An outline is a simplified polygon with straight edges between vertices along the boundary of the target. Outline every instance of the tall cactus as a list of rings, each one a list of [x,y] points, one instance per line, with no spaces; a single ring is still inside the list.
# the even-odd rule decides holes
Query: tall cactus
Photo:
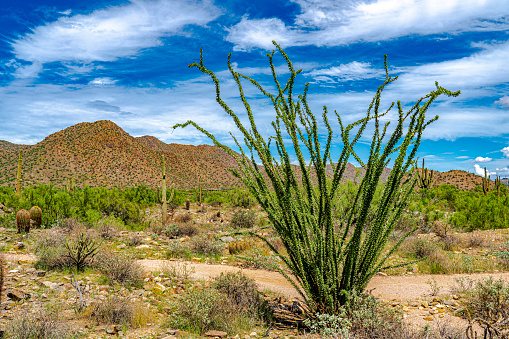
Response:
[[[16,219],[18,231],[18,233],[26,232],[27,234],[30,230],[30,215],[29,211],[22,209],[17,212]]]
[[[21,175],[22,157],[22,150],[20,150],[19,153],[18,165],[17,174],[16,189],[16,193],[17,195],[21,195]]]
[[[499,176],[497,174],[494,184],[497,191],[497,196],[500,196],[500,190],[501,180]]]
[[[42,222],[42,212],[41,208],[37,206],[33,206],[30,210],[29,212],[31,220],[33,220],[33,223],[35,228],[39,228],[41,226]]]
[[[422,162],[422,167],[419,174],[419,169],[417,169],[417,175],[418,179],[417,183],[418,187],[422,189],[426,189],[430,188],[433,180],[433,174],[434,174],[433,170],[429,171],[425,167],[425,160],[423,157]]]
[[[490,177],[487,173],[487,170],[485,166],[484,171],[485,173],[483,178],[482,179],[482,187],[484,195],[487,195],[490,189]]]
[[[162,209],[162,221],[163,227],[166,223],[167,213],[167,204],[171,202],[173,200],[175,189],[174,190],[174,185],[172,185],[170,198],[168,200],[167,198],[166,179],[165,164],[164,155],[162,155],[162,191],[161,195]]]
[[[166,183],[165,164],[164,155],[162,155],[162,197],[161,195],[162,201],[162,222],[163,226],[166,225],[167,208],[166,189]]]

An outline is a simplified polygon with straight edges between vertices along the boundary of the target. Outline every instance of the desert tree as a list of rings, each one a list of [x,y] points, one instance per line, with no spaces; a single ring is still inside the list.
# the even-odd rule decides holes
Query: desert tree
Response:
[[[318,119],[312,112],[307,99],[309,84],[305,84],[302,95],[295,95],[294,90],[300,70],[296,70],[285,51],[275,42],[276,49],[286,61],[289,73],[287,82],[281,82],[274,64],[275,51],[267,54],[276,91],[271,94],[256,80],[235,71],[231,63],[231,53],[228,58],[228,68],[237,85],[241,100],[247,112],[248,124],[243,123],[239,117],[222,98],[218,76],[204,65],[203,54],[200,50],[200,61],[189,65],[210,76],[215,86],[216,100],[233,121],[243,137],[244,148],[236,137],[232,134],[240,154],[220,142],[213,135],[193,121],[177,124],[174,128],[192,125],[211,139],[213,143],[236,159],[238,167],[230,170],[250,191],[266,212],[269,220],[280,237],[287,254],[282,254],[265,238],[255,233],[251,234],[262,239],[288,267],[293,275],[293,279],[282,270],[278,269],[294,286],[314,312],[336,313],[347,302],[352,291],[362,292],[373,275],[383,269],[387,259],[401,243],[408,233],[389,251],[383,251],[388,239],[405,207],[417,181],[412,174],[416,167],[416,154],[426,127],[438,118],[426,119],[425,113],[439,95],[457,96],[459,92],[452,93],[436,84],[436,89],[418,100],[411,108],[405,111],[400,102],[394,103],[386,110],[381,110],[381,95],[386,86],[398,78],[389,75],[385,56],[385,81],[379,86],[363,118],[347,125],[335,111],[342,148],[338,158],[333,161],[331,151],[335,137],[327,107],[323,106],[322,125],[326,132],[324,137]],[[348,202],[348,213],[342,217],[339,229],[335,229],[332,204],[342,198],[337,192],[348,162],[353,157],[365,170],[365,174],[359,184],[354,199]],[[255,115],[240,83],[244,80],[252,84],[271,102],[275,111],[275,120],[271,123],[274,135],[263,137],[255,122]],[[358,154],[356,145],[368,127],[372,132],[369,156],[363,160]],[[380,184],[383,171],[391,163],[392,169],[383,187],[381,198],[377,204],[373,203],[376,187]],[[390,125],[390,120],[384,123],[394,105],[397,109],[395,125]],[[327,175],[326,166],[332,168],[332,176]],[[297,166],[292,165],[293,156],[297,158]],[[291,147],[286,147],[286,140],[291,140]]]

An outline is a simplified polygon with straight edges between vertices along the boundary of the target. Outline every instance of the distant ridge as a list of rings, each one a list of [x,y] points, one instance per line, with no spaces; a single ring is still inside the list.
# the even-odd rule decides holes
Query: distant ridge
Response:
[[[191,145],[167,144],[152,136],[132,137],[112,121],[103,120],[90,123],[86,122],[77,124],[52,134],[35,145],[17,145],[0,139],[0,186],[15,185],[18,155],[19,149],[23,150],[23,185],[42,183],[64,186],[69,180],[74,179],[77,185],[112,187],[143,185],[151,187],[159,187],[161,178],[161,155],[165,155],[168,183],[182,189],[197,188],[200,179],[204,189],[223,189],[241,186],[240,180],[232,175],[228,168],[236,168],[237,164],[233,158],[218,147],[206,145],[195,146]],[[435,172],[435,184],[449,183],[461,189],[471,190],[482,182],[480,177],[468,172],[454,170],[443,173]],[[344,178],[350,180],[360,179],[364,174],[364,169],[348,164]],[[381,176],[384,182],[387,178],[391,169],[386,168]],[[329,164],[325,170],[331,175],[332,170]]]

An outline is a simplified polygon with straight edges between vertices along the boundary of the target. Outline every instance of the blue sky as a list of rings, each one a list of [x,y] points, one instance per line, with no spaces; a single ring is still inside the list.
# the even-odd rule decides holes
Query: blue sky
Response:
[[[400,77],[384,91],[383,102],[386,106],[395,99],[407,106],[434,88],[434,81],[451,91],[462,90],[458,98],[440,98],[428,112],[429,116],[439,115],[440,119],[426,130],[419,154],[430,168],[438,170],[462,169],[470,172],[481,171],[485,166],[493,174],[509,177],[509,2],[505,0],[340,0],[246,1],[96,0],[83,1],[65,0],[3,0],[0,12],[0,139],[16,143],[35,144],[51,133],[83,121],[112,120],[133,136],[152,135],[168,143],[201,144],[210,142],[192,128],[172,131],[173,124],[192,119],[227,143],[231,143],[228,131],[236,131],[233,123],[215,102],[214,89],[208,77],[186,65],[199,59],[199,48],[203,47],[206,66],[218,74],[226,101],[245,119],[245,115],[226,65],[227,56],[231,51],[235,69],[272,88],[266,54],[273,49],[271,41],[275,40],[283,46],[296,66],[304,71],[299,81],[311,83],[309,99],[315,114],[321,114],[321,107],[326,104],[330,111],[337,110],[346,121],[353,121],[365,112],[377,87],[384,80],[383,55],[388,54],[390,73]],[[256,89],[245,86],[262,131],[269,134],[273,111]],[[277,69],[285,77],[285,64],[281,58],[276,58]]]

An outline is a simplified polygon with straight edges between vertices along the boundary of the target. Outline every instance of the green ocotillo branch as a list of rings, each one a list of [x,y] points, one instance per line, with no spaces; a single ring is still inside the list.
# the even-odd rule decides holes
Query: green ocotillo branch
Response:
[[[418,100],[408,111],[404,111],[400,102],[394,103],[386,110],[381,109],[381,95],[385,87],[398,78],[389,75],[386,58],[385,63],[385,79],[378,89],[365,114],[360,120],[347,125],[336,111],[331,115],[324,105],[320,123],[308,103],[309,84],[305,85],[301,95],[294,93],[300,70],[295,70],[291,61],[283,49],[274,42],[277,50],[288,66],[288,78],[283,82],[277,74],[274,62],[275,51],[267,54],[274,83],[275,93],[269,92],[256,80],[235,71],[228,56],[228,68],[236,84],[247,115],[246,122],[223,100],[218,77],[205,66],[202,53],[199,62],[189,65],[210,76],[215,86],[216,100],[233,121],[242,135],[243,146],[233,137],[240,154],[218,141],[216,137],[193,121],[177,124],[174,128],[191,125],[209,137],[214,144],[236,159],[238,167],[230,170],[250,191],[265,211],[270,222],[282,240],[286,254],[281,253],[266,239],[256,233],[251,234],[262,239],[289,268],[297,281],[292,280],[284,271],[275,266],[297,289],[303,298],[314,311],[335,313],[347,302],[350,291],[363,291],[372,276],[383,268],[387,259],[402,241],[404,237],[388,253],[384,253],[384,246],[402,213],[417,181],[411,174],[416,168],[415,157],[425,128],[439,117],[426,119],[426,111],[439,95],[458,96],[459,92],[450,92],[436,83],[436,89]],[[334,220],[333,204],[342,197],[337,194],[349,160],[353,157],[366,170],[353,200],[344,202],[350,206],[338,225]],[[271,137],[264,136],[255,123],[255,114],[243,90],[243,81],[247,81],[259,90],[275,108]],[[355,147],[367,129],[372,133],[369,154],[366,159],[361,159]],[[390,164],[392,169],[384,185],[379,203],[374,202],[375,189],[380,182],[385,167]],[[333,154],[333,140],[342,143],[339,154]],[[392,116],[391,108],[397,109],[392,122],[381,122]],[[337,137],[332,126],[331,116],[337,121]],[[332,169],[330,177],[326,166]]]

